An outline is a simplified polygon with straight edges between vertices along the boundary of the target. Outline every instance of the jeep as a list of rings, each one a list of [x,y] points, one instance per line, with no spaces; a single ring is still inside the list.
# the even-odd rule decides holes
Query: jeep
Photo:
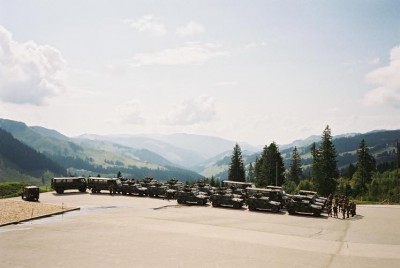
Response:
[[[30,201],[38,201],[39,199],[39,188],[36,186],[24,186],[21,191],[21,197],[23,200]]]
[[[225,206],[232,207],[238,209],[240,209],[244,204],[244,200],[245,199],[241,198],[241,195],[233,194],[230,193],[225,191],[218,191],[212,195],[211,198],[212,206],[214,207]]]
[[[176,193],[176,197],[178,204],[182,204],[193,203],[200,205],[204,205],[208,202],[208,198],[204,193],[197,191],[181,190]]]

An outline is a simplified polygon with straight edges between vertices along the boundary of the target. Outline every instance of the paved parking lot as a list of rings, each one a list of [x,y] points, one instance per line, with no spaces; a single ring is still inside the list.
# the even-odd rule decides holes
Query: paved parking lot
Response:
[[[310,216],[290,216],[285,212],[276,214],[265,212],[250,212],[245,209],[214,208],[210,206],[178,206],[175,200],[168,200],[104,194],[77,193],[72,192],[61,195],[50,193],[41,194],[40,199],[43,203],[82,207],[79,211],[17,225],[0,227],[0,255],[1,267],[400,267],[400,206],[358,206],[356,217],[344,220],[329,218],[325,216],[317,218]]]

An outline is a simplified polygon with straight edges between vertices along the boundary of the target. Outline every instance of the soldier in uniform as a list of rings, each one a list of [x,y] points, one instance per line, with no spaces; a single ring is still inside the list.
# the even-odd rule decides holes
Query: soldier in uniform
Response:
[[[345,200],[342,199],[341,206],[342,215],[342,219],[345,219],[346,213],[347,204],[346,204]]]
[[[335,198],[333,201],[333,217],[339,218],[338,217],[338,198],[336,195]]]

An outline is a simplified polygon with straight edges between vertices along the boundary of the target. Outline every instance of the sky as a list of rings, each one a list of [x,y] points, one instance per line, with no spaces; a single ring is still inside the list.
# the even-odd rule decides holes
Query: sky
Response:
[[[279,144],[285,144],[314,135],[320,135],[328,124],[333,134],[362,133],[379,129],[400,129],[400,1],[370,0],[303,1],[175,0],[57,0],[0,0],[0,118],[25,122],[28,126],[40,126],[56,130],[69,137],[85,134],[161,134],[184,133],[214,136],[255,145],[266,145],[274,141]]]

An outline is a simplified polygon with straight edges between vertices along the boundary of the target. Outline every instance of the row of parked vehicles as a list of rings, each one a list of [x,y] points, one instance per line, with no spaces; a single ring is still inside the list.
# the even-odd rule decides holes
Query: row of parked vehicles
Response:
[[[210,202],[213,207],[230,207],[239,209],[246,205],[250,211],[261,210],[265,210],[277,213],[283,209],[287,210],[289,214],[302,213],[308,213],[318,216],[325,210],[327,199],[319,196],[316,192],[310,191],[301,191],[296,195],[288,195],[283,191],[281,187],[273,186],[268,186],[265,188],[256,188],[252,183],[231,181],[223,181],[223,187],[213,187],[203,182],[198,182],[192,185],[185,185],[177,179],[171,179],[163,183],[157,181],[152,178],[147,177],[142,180],[132,180],[120,178],[82,177],[65,177],[51,179],[51,187],[59,194],[63,194],[65,190],[71,190],[75,189],[83,193],[88,190],[94,193],[99,193],[102,191],[107,191],[111,194],[133,195],[155,197],[162,197],[168,199],[176,199],[178,204],[191,204],[204,205]]]

